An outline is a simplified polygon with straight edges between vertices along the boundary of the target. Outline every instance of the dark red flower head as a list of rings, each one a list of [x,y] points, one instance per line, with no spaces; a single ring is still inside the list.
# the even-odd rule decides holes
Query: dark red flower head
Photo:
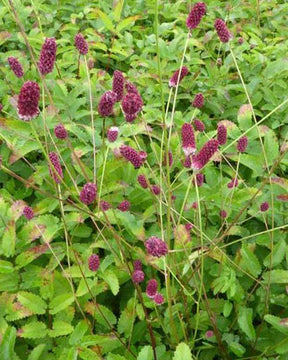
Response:
[[[88,53],[88,45],[86,41],[81,33],[78,33],[75,37],[75,45],[77,49],[80,54],[85,55]]]
[[[68,134],[63,124],[59,124],[55,126],[54,131],[55,136],[59,139],[64,139],[68,137]]]
[[[197,2],[192,8],[188,16],[186,23],[187,27],[191,30],[196,28],[200,23],[203,16],[205,15],[206,11],[206,6],[204,2]]]
[[[110,209],[111,208],[111,204],[109,202],[102,200],[100,202],[100,207],[102,211],[106,211]]]
[[[8,62],[11,69],[18,78],[19,78],[23,77],[24,73],[22,65],[20,63],[17,58],[13,57],[8,57]]]
[[[38,66],[41,73],[43,75],[47,74],[53,71],[54,64],[56,59],[56,53],[57,47],[56,42],[54,37],[50,38],[46,38],[41,50],[40,55]]]
[[[178,77],[179,79],[179,84],[183,78],[188,75],[189,71],[187,67],[185,66],[184,65],[181,69],[181,73],[179,68],[175,73],[174,71],[174,73],[169,81],[169,86],[172,87],[176,87],[178,83]]]
[[[237,145],[237,150],[241,153],[245,152],[248,145],[248,140],[247,136],[244,136],[240,138]]]
[[[142,175],[138,175],[137,179],[139,184],[143,189],[147,189],[148,187],[148,183],[146,178],[145,175],[141,174]]]
[[[100,265],[100,259],[98,255],[97,254],[93,254],[89,257],[88,262],[88,266],[91,271],[97,271]]]
[[[211,139],[203,146],[199,152],[199,153],[192,157],[191,166],[194,170],[199,170],[203,168],[209,161],[211,158],[216,152],[218,148],[218,141],[214,139]]]
[[[141,96],[137,93],[128,92],[123,98],[122,103],[122,108],[125,115],[136,115],[141,111],[143,104],[143,102]]]
[[[158,293],[156,293],[153,299],[156,305],[160,305],[164,303],[164,298],[162,294]]]
[[[113,107],[117,100],[117,94],[114,92],[110,90],[106,92],[105,92],[100,99],[100,101],[98,105],[98,111],[101,116],[105,117],[110,116],[113,112]]]
[[[261,202],[260,208],[261,212],[266,212],[269,208],[269,203],[267,202],[263,202],[262,204]]]
[[[227,216],[227,212],[224,210],[220,210],[219,214],[221,218],[226,218]]]
[[[218,124],[217,133],[217,138],[219,145],[224,145],[226,143],[227,139],[227,131],[226,127],[222,124],[220,124],[219,126]]]
[[[133,264],[134,268],[134,270],[142,270],[142,263],[140,259],[136,259],[138,260],[135,260]]]
[[[156,185],[152,185],[151,190],[154,195],[158,195],[162,192],[161,191],[160,187]]]
[[[118,209],[122,212],[124,212],[129,211],[130,207],[130,202],[127,200],[122,201],[118,206]]]
[[[202,108],[204,104],[204,97],[202,93],[197,93],[195,96],[194,100],[192,104],[193,107],[198,108]]]
[[[205,125],[201,120],[197,119],[195,119],[194,122],[195,128],[200,132],[204,132],[205,130]]]
[[[34,212],[32,208],[28,206],[25,206],[23,210],[23,215],[27,220],[31,220],[34,216]]]
[[[138,284],[144,281],[145,275],[143,271],[141,270],[135,270],[132,274],[132,279],[134,283]]]
[[[133,84],[131,82],[127,81],[125,84],[125,88],[128,93],[132,93],[139,94],[138,91],[137,87]]]
[[[188,156],[191,154],[195,153],[196,149],[195,142],[195,137],[193,127],[190,123],[184,123],[182,127],[181,133],[182,137],[182,148],[184,152],[185,155]]]
[[[56,183],[61,183],[61,178],[63,178],[63,174],[62,169],[58,156],[55,152],[50,152],[49,155],[49,159],[51,163],[50,165],[49,163],[49,171],[51,176]]]
[[[80,201],[85,204],[88,205],[94,202],[96,198],[97,192],[97,186],[93,183],[86,183],[80,193]]]
[[[231,35],[225,23],[222,19],[216,19],[214,25],[216,31],[219,37],[220,41],[224,43],[228,42],[231,38]]]
[[[168,154],[168,160],[169,166],[170,168],[173,164],[173,156],[171,151],[169,151]],[[163,155],[163,164],[165,167],[167,163],[166,152]]]
[[[185,226],[185,228],[187,231],[191,231],[193,227],[193,224],[189,223],[186,223]]]
[[[158,286],[157,280],[155,279],[150,279],[147,284],[146,289],[146,293],[148,297],[152,298],[156,295]]]
[[[237,187],[238,185],[238,179],[236,178],[235,178],[231,179],[231,180],[227,185],[228,189],[229,188]]]
[[[143,163],[143,160],[139,154],[136,150],[128,146],[124,145],[123,144],[120,148],[120,152],[123,157],[130,162],[131,162],[135,169],[140,168]]]
[[[151,236],[145,243],[145,246],[148,253],[149,254],[153,256],[158,257],[164,256],[168,253],[168,249],[166,243],[162,240],[159,238],[155,236]]]
[[[17,110],[19,118],[25,121],[28,121],[38,116],[39,114],[39,110],[38,105],[40,97],[40,89],[39,85],[35,82],[31,81],[26,81],[23,85],[20,91],[20,93],[18,99]]]
[[[114,126],[110,128],[109,128],[107,132],[107,138],[109,142],[115,142],[117,140],[119,132],[119,128]]]
[[[124,88],[124,77],[121,71],[115,70],[113,76],[113,85],[112,89],[117,95],[117,101],[119,101],[123,98]]]
[[[198,187],[201,187],[203,185],[204,181],[204,175],[201,173],[197,173],[196,176],[196,182]],[[193,183],[195,186],[195,180],[193,177]]]

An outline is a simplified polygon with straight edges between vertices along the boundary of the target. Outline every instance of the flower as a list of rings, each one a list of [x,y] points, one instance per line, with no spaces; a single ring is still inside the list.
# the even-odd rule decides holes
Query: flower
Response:
[[[182,137],[182,148],[184,152],[185,155],[188,156],[191,154],[195,153],[196,149],[195,142],[195,137],[193,127],[190,123],[184,123],[182,127],[181,133]]]
[[[164,298],[162,294],[158,293],[156,293],[153,299],[156,304],[156,305],[160,305],[164,303]]]
[[[168,249],[166,243],[162,240],[159,238],[155,236],[151,236],[145,243],[145,247],[148,253],[149,254],[153,256],[158,257],[164,256],[168,253]]]
[[[128,93],[132,93],[139,94],[138,91],[137,87],[133,84],[131,82],[127,81],[125,84],[125,88]]]
[[[227,131],[226,127],[222,124],[220,124],[219,126],[218,124],[217,131],[217,138],[219,145],[224,145],[226,143],[227,139]]]
[[[205,15],[206,11],[206,6],[204,2],[197,2],[192,8],[190,12],[186,21],[187,28],[191,30],[196,28],[199,25],[202,18]]]
[[[98,105],[98,111],[101,116],[105,117],[110,116],[113,112],[113,107],[115,103],[117,100],[117,94],[114,92],[110,90],[106,92],[101,96],[100,101]]]
[[[138,175],[137,179],[139,184],[143,189],[147,189],[148,187],[148,183],[146,178],[145,175],[141,174],[142,175]]]
[[[195,119],[194,122],[194,124],[196,128],[199,132],[204,132],[205,130],[205,125],[201,120],[197,119]]]
[[[241,137],[238,141],[237,146],[237,150],[241,153],[245,152],[248,145],[248,140],[247,136],[245,136]]]
[[[187,156],[184,161],[183,164],[184,167],[187,168],[191,168],[191,163],[192,159],[191,161],[191,156]]]
[[[97,254],[93,254],[89,257],[88,262],[88,266],[91,271],[97,271],[100,265],[100,260],[98,255]]]
[[[107,132],[107,138],[109,142],[115,142],[117,140],[119,132],[119,128],[114,126],[112,127],[110,127]]]
[[[34,212],[32,208],[28,206],[25,206],[23,210],[23,215],[27,220],[31,220],[34,216]]]
[[[151,190],[154,195],[158,195],[162,192],[161,191],[160,187],[156,185],[152,185]]]
[[[93,183],[86,183],[80,193],[80,201],[85,204],[88,205],[94,202],[96,198],[97,192],[97,186]]]
[[[203,185],[204,181],[204,175],[201,173],[197,173],[196,176],[196,182],[198,187],[201,187]],[[195,186],[195,180],[193,177],[193,183]]]
[[[193,229],[193,224],[187,223],[185,224],[185,228],[187,231],[191,231],[192,227]]]
[[[210,338],[214,336],[214,332],[212,330],[208,330],[206,333],[206,337],[209,338]]]
[[[228,42],[231,38],[231,35],[225,23],[222,19],[216,19],[214,25],[214,27],[219,37],[220,41],[224,43]]]
[[[51,163],[51,165],[49,162],[49,169],[50,175],[55,182],[57,183],[61,183],[61,178],[63,178],[63,174],[62,169],[58,156],[55,152],[50,152],[49,155],[49,159]]]
[[[227,216],[227,212],[224,210],[220,210],[219,214],[221,218],[226,218]]]
[[[21,88],[20,93],[18,99],[17,110],[19,118],[25,121],[28,121],[38,116],[39,115],[39,111],[38,104],[40,97],[40,89],[39,85],[35,82],[31,81],[26,81]]]
[[[146,289],[146,293],[149,298],[154,298],[154,296],[155,296],[157,292],[158,284],[156,279],[150,279],[147,284]]]
[[[261,202],[260,209],[261,212],[266,212],[269,208],[269,203],[267,202],[263,202],[262,204]]]
[[[142,270],[142,263],[140,259],[136,259],[138,260],[135,260],[133,264],[134,268],[134,270]]]
[[[18,78],[19,78],[23,77],[24,73],[22,65],[20,63],[17,58],[13,57],[8,57],[8,62],[11,69]]]
[[[38,66],[39,66],[40,73],[43,75],[47,74],[53,71],[54,64],[56,59],[56,53],[57,47],[56,42],[54,37],[50,38],[46,38],[41,50],[40,55]]]
[[[204,97],[202,93],[197,93],[195,96],[194,100],[192,104],[193,107],[198,108],[202,108],[204,104]]]
[[[143,271],[141,270],[135,270],[132,274],[132,279],[134,283],[138,284],[144,281],[145,275]]]
[[[88,53],[88,45],[84,37],[81,33],[78,33],[75,37],[75,45],[77,49],[80,54],[85,55]]]
[[[55,136],[59,139],[64,139],[68,137],[68,134],[64,126],[65,125],[59,124],[55,126],[54,131]]]
[[[125,114],[125,118],[127,122],[131,123],[132,122],[136,119],[137,115],[137,113],[133,114]]]
[[[117,95],[117,101],[119,101],[122,99],[124,90],[124,77],[121,71],[117,70],[115,70],[113,76],[113,84],[112,89]]]
[[[145,151],[139,151],[138,154],[142,161],[143,162],[146,160],[148,155],[147,154]]]
[[[120,148],[120,152],[123,157],[130,162],[131,162],[135,169],[140,168],[143,163],[143,160],[139,154],[136,150],[128,146],[124,145],[123,144]]]
[[[106,211],[110,209],[111,208],[111,204],[109,202],[102,200],[100,202],[100,207],[102,211]]]
[[[130,208],[130,202],[127,200],[122,201],[118,206],[118,208],[121,212],[125,212],[129,210]]]
[[[137,114],[141,111],[143,104],[143,102],[141,96],[137,93],[129,92],[123,97],[122,104],[122,108],[124,113],[129,115],[133,115]]]
[[[199,170],[203,168],[209,161],[212,156],[214,155],[218,148],[218,141],[214,139],[210,139],[201,149],[196,155],[192,157],[191,166],[194,170]]]
[[[236,178],[235,178],[231,179],[231,180],[227,185],[228,189],[229,188],[237,187],[238,185],[238,179]]]
[[[168,151],[168,161],[170,168],[173,164],[173,156],[171,151]],[[163,165],[165,166],[167,165],[166,152],[163,155]]]
[[[185,66],[183,66],[180,72],[180,69],[176,70],[169,81],[169,86],[172,87],[176,87],[178,83],[178,77],[179,79],[179,84],[183,78],[188,75],[189,71],[187,67]]]

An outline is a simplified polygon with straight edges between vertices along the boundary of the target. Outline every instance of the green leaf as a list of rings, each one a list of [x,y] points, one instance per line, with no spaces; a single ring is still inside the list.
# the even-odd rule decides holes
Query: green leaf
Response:
[[[35,348],[33,349],[29,356],[27,360],[39,360],[41,355],[42,355],[42,353],[46,346],[46,344],[40,344]]]
[[[104,354],[117,348],[123,346],[119,340],[113,335],[87,335],[89,336],[84,336],[81,342],[82,346],[86,346],[85,347],[98,345],[102,347],[102,351]]]
[[[109,353],[107,357],[107,360],[125,360],[127,359],[123,356],[115,354]]]
[[[245,352],[246,351],[245,347],[244,347],[240,344],[236,342],[233,342],[229,343],[229,348],[234,354],[238,356],[242,356]]]
[[[237,119],[241,130],[245,130],[249,129],[252,125],[252,114],[251,107],[249,104],[245,104],[241,106],[238,112],[238,116]]]
[[[113,12],[113,17],[116,22],[120,22],[119,21],[121,17],[122,9],[124,4],[124,0],[118,0],[118,2]]]
[[[153,360],[153,351],[152,346],[148,345],[146,346],[144,346],[141,350],[137,358],[137,360]]]
[[[175,352],[173,358],[173,360],[184,360],[182,359],[188,360],[192,360],[192,358],[191,351],[188,345],[184,343],[179,343],[181,344],[178,344]]]
[[[256,277],[261,273],[261,266],[255,254],[250,250],[249,246],[243,244],[241,250],[241,255],[242,257],[239,265],[245,270],[252,275]]]
[[[10,273],[14,271],[15,270],[12,263],[8,261],[2,260],[0,260],[0,273],[4,274],[6,273]]]
[[[73,294],[67,293],[66,294],[62,294],[55,297],[51,302],[49,306],[50,308],[50,313],[54,315],[67,307],[74,302],[74,298]]]
[[[13,327],[7,327],[0,344],[0,359],[3,360],[9,360],[13,359],[14,353],[14,348],[16,337],[16,329]]]
[[[119,285],[119,281],[117,277],[114,272],[110,270],[106,270],[101,276],[105,282],[107,282],[113,294],[113,295],[117,295],[119,291],[120,286]]]
[[[14,221],[10,221],[7,225],[2,240],[2,247],[4,256],[9,257],[13,256],[15,252],[16,236],[15,223]]]
[[[114,26],[110,18],[104,13],[99,9],[96,9],[95,11],[97,16],[98,15],[100,17],[104,24],[107,29],[113,32],[114,32]]]
[[[65,321],[57,320],[53,322],[53,325],[52,330],[48,330],[48,335],[51,337],[55,337],[67,335],[73,332],[73,326]]]
[[[42,322],[41,322],[36,321],[32,322],[23,326],[18,332],[19,336],[23,338],[28,338],[32,339],[41,338],[45,337],[47,334],[47,330],[46,325]]]
[[[108,320],[110,324],[114,325],[117,321],[117,319],[113,312],[109,309],[106,307],[102,305],[99,305],[99,307],[100,311],[99,311],[96,307],[95,313],[95,317],[96,321],[106,327],[110,328],[104,318]],[[101,311],[102,314],[99,312]]]
[[[247,335],[250,340],[255,340],[256,334],[255,335],[255,330],[252,321],[253,311],[251,308],[241,307],[239,309],[238,322],[241,330]]]
[[[87,323],[83,320],[79,322],[78,323],[70,337],[69,342],[70,345],[77,345],[81,343],[81,340],[87,331],[89,327]]]
[[[5,291],[12,292],[17,291],[18,287],[18,284],[19,276],[17,272],[12,272],[14,273],[2,274],[0,272],[0,292]]]
[[[264,320],[268,323],[275,329],[284,334],[288,335],[288,328],[282,325],[281,326],[280,320],[281,322],[281,318],[273,315],[267,314],[264,316]]]
[[[116,32],[120,32],[130,25],[131,24],[135,22],[136,20],[140,18],[140,16],[138,15],[134,16],[132,16],[124,19],[118,24],[116,28]]]
[[[35,314],[44,314],[46,310],[47,306],[47,305],[44,300],[42,300],[39,296],[32,293],[26,292],[22,291],[24,292],[19,292],[17,296],[19,302],[24,306]]]
[[[271,266],[270,265],[271,262],[273,266],[273,267],[278,265],[283,261],[285,254],[286,247],[286,243],[284,239],[280,239],[276,245],[274,247],[271,261],[271,254],[267,255],[268,256],[264,259],[263,264],[267,267]]]
[[[272,165],[274,161],[279,155],[279,146],[278,141],[274,132],[273,131],[269,131],[265,136],[264,143],[264,147],[268,164],[268,165]]]
[[[284,284],[288,284],[288,270],[274,270],[266,272],[263,276],[263,278],[265,282],[266,284],[268,281],[273,284],[273,283]]]

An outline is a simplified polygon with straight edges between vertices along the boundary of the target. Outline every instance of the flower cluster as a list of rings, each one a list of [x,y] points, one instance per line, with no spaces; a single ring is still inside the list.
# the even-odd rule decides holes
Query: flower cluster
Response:
[[[172,87],[176,87],[178,83],[179,83],[180,83],[183,78],[188,75],[189,71],[187,67],[185,66],[183,66],[180,72],[180,69],[176,70],[169,81],[169,86]],[[179,78],[179,82],[178,81]]]
[[[196,120],[195,118],[194,123],[196,130],[198,130],[200,132],[204,132],[205,130],[205,125],[201,120],[197,119]]]
[[[216,31],[218,35],[221,42],[226,43],[231,39],[231,35],[225,23],[222,19],[216,19],[214,25]]]
[[[121,155],[133,165],[135,169],[140,168],[143,163],[143,159],[136,150],[126,145],[122,145],[120,148],[120,151]]]
[[[148,253],[149,254],[153,256],[158,257],[165,256],[168,252],[167,244],[162,240],[159,238],[155,236],[151,236],[145,243],[145,247]]]
[[[111,204],[109,202],[102,200],[100,202],[100,207],[102,211],[106,211],[110,209],[111,208]]]
[[[97,254],[93,254],[89,257],[88,262],[88,266],[91,271],[97,271],[100,265],[100,259],[98,255]]]
[[[98,105],[98,111],[101,116],[105,117],[110,116],[113,112],[113,107],[117,100],[117,94],[114,92],[110,90],[106,92],[101,96],[100,101]]]
[[[19,78],[23,77],[24,73],[22,65],[20,63],[17,58],[13,57],[8,57],[8,62],[11,69],[18,78]]]
[[[118,209],[122,212],[124,212],[129,211],[130,207],[130,202],[128,200],[124,200],[118,205]]]
[[[51,165],[49,162],[49,171],[52,178],[56,183],[61,183],[61,179],[63,178],[63,174],[62,169],[58,156],[55,152],[50,152],[49,155],[49,159],[51,163]]]
[[[157,291],[158,285],[157,280],[155,279],[150,279],[147,284],[146,287],[146,293],[149,298],[153,299],[156,305],[160,305],[163,304],[164,300],[164,298],[162,294],[161,294]]]
[[[80,54],[82,55],[86,55],[88,52],[88,45],[86,41],[81,33],[78,33],[75,37],[75,46]]]
[[[235,178],[231,179],[231,180],[227,185],[228,189],[229,188],[237,187],[238,185],[238,179],[236,178]]]
[[[173,156],[171,151],[168,151],[168,162],[170,168],[173,164]],[[163,165],[166,166],[167,164],[166,151],[163,155]]]
[[[148,183],[146,178],[145,175],[141,175],[143,174],[139,175],[138,175],[137,179],[139,184],[143,189],[147,189],[148,187]]]
[[[23,210],[23,215],[27,220],[31,220],[34,216],[34,212],[32,208],[28,206],[25,206]]]
[[[261,212],[266,212],[269,208],[269,203],[267,202],[263,202],[262,204],[261,202],[260,209]]]
[[[115,126],[113,126],[109,128],[107,132],[107,138],[109,142],[115,142],[117,140],[119,132],[119,128]]]
[[[80,201],[85,204],[88,205],[94,202],[96,198],[97,192],[97,186],[93,183],[86,183],[80,193]]]
[[[191,163],[191,167],[195,170],[199,170],[203,168],[209,161],[211,158],[216,152],[218,148],[218,141],[214,139],[211,139],[200,149],[199,153],[192,157]]]
[[[196,94],[192,104],[193,107],[201,109],[204,105],[204,97],[202,93],[197,93],[199,94]]]
[[[197,2],[192,8],[188,16],[186,23],[187,27],[191,30],[196,28],[200,23],[203,16],[205,15],[206,11],[206,7],[205,3],[201,2]]]
[[[18,99],[17,110],[19,118],[25,121],[28,121],[38,116],[39,114],[39,110],[38,105],[40,97],[40,89],[39,85],[35,82],[31,81],[26,81],[23,85],[20,91],[20,93]]]
[[[240,153],[244,153],[245,152],[248,145],[248,138],[246,136],[242,136],[239,140],[237,144],[237,149]]]
[[[42,75],[45,75],[52,72],[54,67],[54,65],[56,58],[56,53],[57,47],[56,42],[54,37],[50,38],[46,38],[41,50],[40,55],[38,66],[40,71]]]
[[[190,123],[184,123],[182,127],[181,133],[182,137],[182,148],[184,152],[185,155],[188,156],[191,154],[195,153],[196,149],[195,141],[195,137],[193,127]]]
[[[227,130],[225,126],[221,124],[219,124],[217,128],[217,138],[219,145],[224,145],[226,143],[227,139]]]
[[[68,136],[67,130],[65,128],[63,124],[59,124],[54,127],[54,132],[55,136],[59,139],[66,139]]]
[[[128,92],[123,98],[121,103],[123,112],[124,112],[127,122],[133,122],[142,108],[143,104],[142,98],[138,92]]]
[[[124,77],[121,71],[117,70],[115,70],[113,76],[113,84],[112,89],[117,95],[117,101],[119,101],[123,98],[124,90]]]
[[[143,271],[142,270],[142,264],[141,260],[137,260],[135,261],[134,262],[134,270],[132,274],[132,279],[134,283],[138,284],[144,281],[145,275]]]

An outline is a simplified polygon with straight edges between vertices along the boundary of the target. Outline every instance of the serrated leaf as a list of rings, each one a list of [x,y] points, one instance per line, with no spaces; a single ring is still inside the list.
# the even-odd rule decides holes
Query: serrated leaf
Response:
[[[116,5],[114,10],[113,11],[113,17],[116,22],[118,22],[120,20],[123,6],[124,4],[124,0],[118,0],[117,5]]]
[[[50,310],[50,313],[54,315],[62,310],[63,310],[71,304],[73,303],[74,299],[74,298],[73,294],[67,293],[66,294],[62,294],[55,297],[51,302],[49,306]]]
[[[117,295],[119,291],[120,286],[119,285],[119,281],[117,277],[114,272],[110,270],[106,270],[101,276],[103,279],[109,286],[113,295]]]
[[[18,301],[24,306],[35,314],[44,314],[46,310],[47,306],[47,305],[43,299],[39,296],[32,293],[26,292],[22,291],[24,292],[19,292],[17,295]]]
[[[23,338],[28,338],[32,339],[41,338],[45,337],[47,334],[47,330],[46,325],[42,322],[35,321],[33,322],[32,322],[23,326],[22,328],[18,330],[18,335]]]
[[[39,360],[41,355],[42,355],[42,353],[46,346],[46,344],[40,344],[35,348],[33,349],[29,356],[27,360]]]
[[[116,28],[116,32],[120,32],[130,25],[131,24],[135,22],[136,20],[140,18],[140,15],[134,15],[136,16],[131,16],[122,20],[117,26]]]
[[[240,266],[245,270],[252,275],[256,277],[261,273],[261,266],[256,256],[247,245],[243,245],[241,249],[241,257]]]
[[[266,314],[264,317],[264,320],[268,323],[275,329],[284,334],[288,335],[288,328],[282,325],[281,324],[281,318],[270,314]]]
[[[266,284],[268,281],[273,284],[273,283],[282,284],[288,283],[288,270],[273,270],[266,272],[263,276],[263,280],[264,280]]]
[[[0,260],[0,273],[4,274],[6,273],[10,273],[14,271],[15,270],[12,263],[8,261],[2,260]]]
[[[173,360],[181,360],[183,359],[188,360],[192,360],[191,350],[190,349],[188,345],[184,343],[179,343],[181,344],[178,344],[175,352],[173,358]]]
[[[7,225],[4,234],[2,238],[2,248],[4,256],[9,257],[13,256],[15,252],[16,236],[15,223],[14,221],[10,221]]]
[[[269,165],[273,164],[275,159],[279,156],[279,146],[278,141],[274,132],[273,131],[269,131],[265,136],[264,143],[264,147],[268,164]]]
[[[153,360],[153,351],[152,346],[148,345],[146,346],[144,346],[141,350],[137,358],[137,360]]]
[[[87,331],[89,327],[87,323],[83,320],[79,322],[78,323],[70,337],[69,342],[70,345],[75,345],[80,344],[81,340]]]
[[[4,274],[0,274],[0,292],[5,291],[12,292],[17,291],[18,287],[19,276],[17,272],[13,272],[13,273]]]
[[[264,259],[263,264],[267,267],[271,266],[270,265],[270,262],[273,266],[273,267],[278,265],[283,261],[285,254],[286,247],[286,243],[284,239],[280,239],[274,247],[272,256],[272,260],[271,258],[271,254],[267,255],[268,256]]]
[[[239,125],[240,129],[245,130],[249,129],[252,125],[252,113],[250,104],[245,104],[241,106],[238,112],[237,120],[238,120]]]
[[[113,335],[87,335],[89,336],[84,336],[81,342],[82,346],[86,347],[91,346],[99,345],[102,349],[102,353],[104,354],[117,348],[123,346],[119,340]]]
[[[13,359],[14,352],[14,348],[16,337],[16,329],[13,327],[7,327],[0,344],[0,359],[3,360],[9,360]]]
[[[114,26],[110,18],[103,12],[99,9],[96,9],[95,12],[101,19],[102,20],[104,24],[107,29],[113,32],[114,30]]]
[[[51,337],[55,337],[62,336],[70,334],[73,330],[74,329],[72,325],[64,321],[58,320],[57,320],[53,322],[53,325],[52,330],[48,330],[48,335]]]
[[[255,340],[256,335],[254,327],[252,321],[253,310],[251,308],[241,307],[239,308],[238,323],[240,328],[247,336],[250,340]]]

